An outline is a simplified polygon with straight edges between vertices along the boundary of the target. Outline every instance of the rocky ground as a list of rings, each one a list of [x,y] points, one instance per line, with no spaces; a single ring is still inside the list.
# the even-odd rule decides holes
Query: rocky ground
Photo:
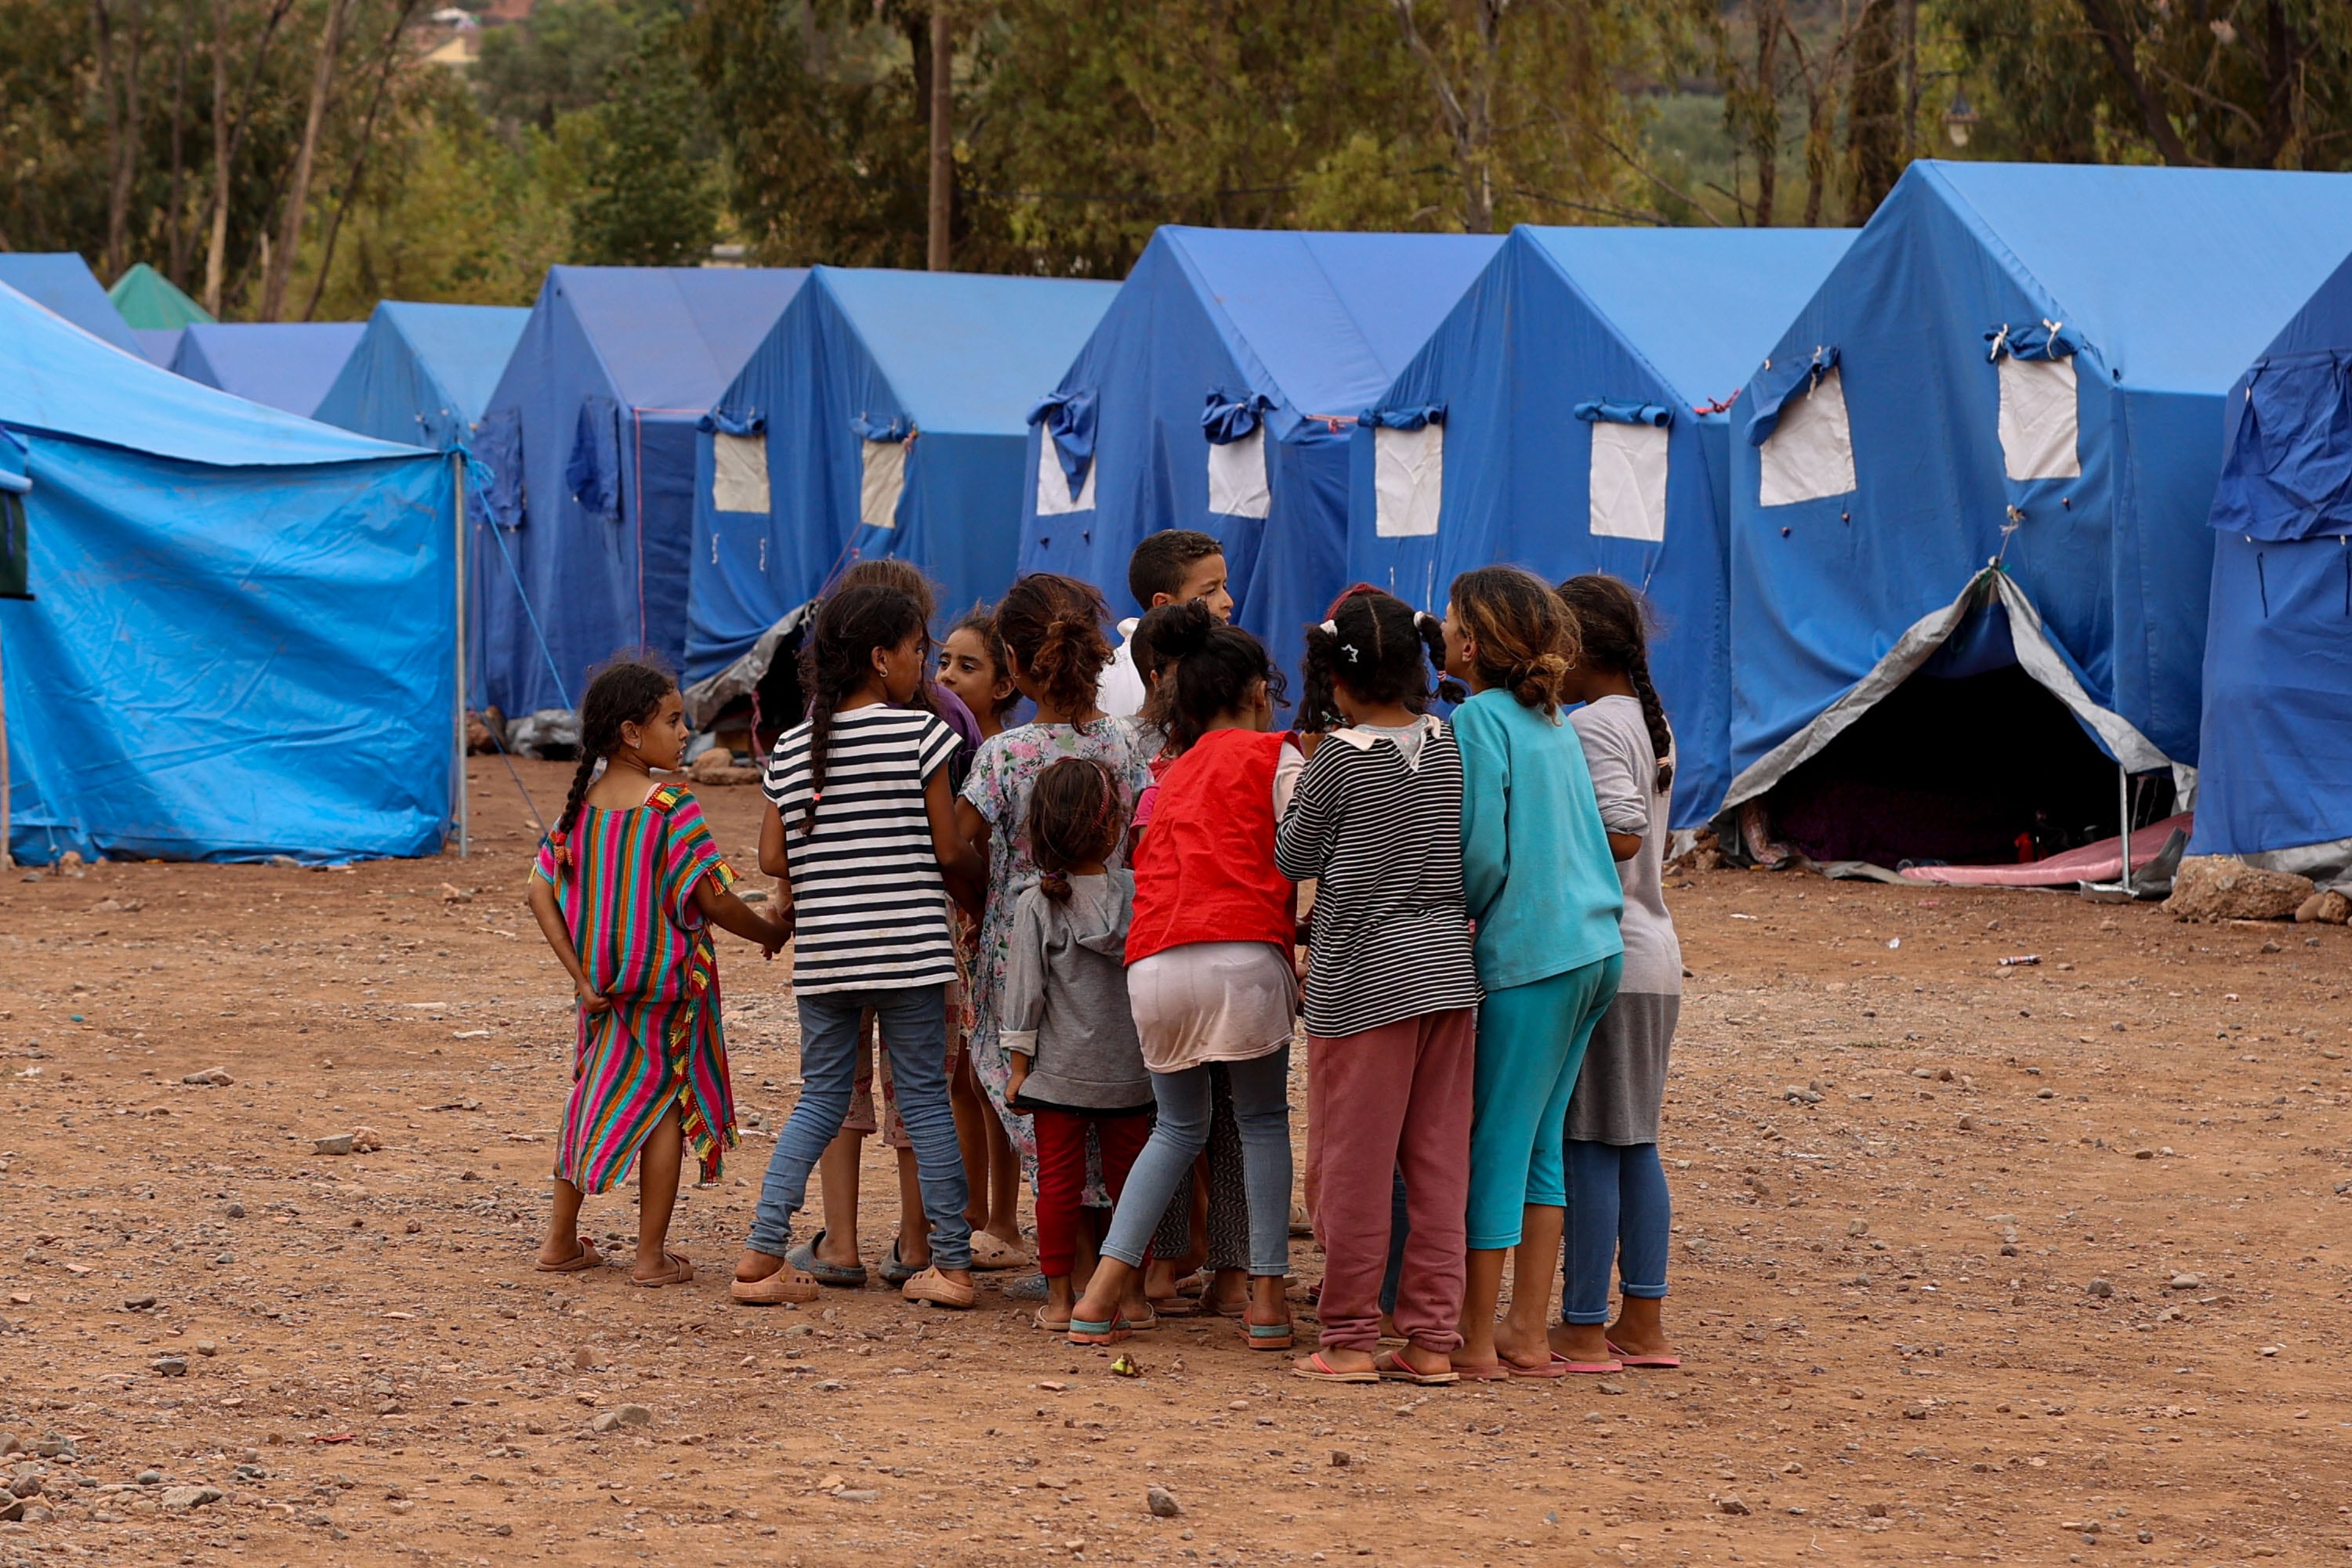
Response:
[[[2352,1546],[2345,1314],[2352,1217],[2346,928],[2179,924],[2153,907],[1725,872],[1695,874],[1673,894],[1692,969],[1666,1126],[1677,1213],[1671,1322],[1687,1360],[1678,1373],[1437,1390],[1309,1386],[1217,1323],[1172,1323],[1129,1344],[1140,1377],[1040,1335],[999,1278],[967,1316],[911,1308],[878,1287],[767,1314],[731,1308],[723,1289],[768,1145],[792,1102],[794,1034],[785,974],[733,944],[722,955],[745,1145],[719,1186],[688,1192],[677,1233],[705,1273],[684,1291],[634,1290],[619,1270],[551,1278],[530,1269],[566,1079],[569,998],[519,898],[534,821],[500,767],[476,762],[476,854],[351,870],[110,864],[0,885],[0,1445],[16,1499],[1,1501],[0,1564],[99,1563],[1237,1563],[2318,1562]],[[878,1149],[867,1159],[866,1252],[877,1263],[890,1239],[895,1193]],[[753,791],[704,790],[729,849],[751,862]],[[338,1158],[312,1140],[364,1127],[383,1147]],[[619,1194],[588,1211],[615,1245],[634,1218]],[[525,770],[542,810],[562,798],[561,769]]]

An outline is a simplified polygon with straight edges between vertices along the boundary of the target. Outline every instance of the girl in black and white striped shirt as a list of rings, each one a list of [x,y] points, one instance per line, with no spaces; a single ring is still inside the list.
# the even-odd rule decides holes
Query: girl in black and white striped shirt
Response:
[[[1464,1282],[1466,1186],[1474,1079],[1476,980],[1462,875],[1462,766],[1449,727],[1428,714],[1430,664],[1444,658],[1438,622],[1368,586],[1343,597],[1330,619],[1307,632],[1301,725],[1328,730],[1302,773],[1276,839],[1276,865],[1293,881],[1317,880],[1306,998],[1314,1228],[1326,1251],[1319,1351],[1297,1363],[1298,1375],[1322,1381],[1451,1383]],[[1391,1172],[1403,1173],[1411,1228],[1393,1319],[1405,1348],[1381,1354],[1380,1291],[1390,1243]]]

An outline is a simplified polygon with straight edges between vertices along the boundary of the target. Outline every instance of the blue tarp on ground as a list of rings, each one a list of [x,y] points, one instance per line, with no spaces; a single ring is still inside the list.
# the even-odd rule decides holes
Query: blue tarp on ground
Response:
[[[184,377],[276,409],[310,417],[359,343],[366,327],[358,322],[300,322],[297,323],[200,323],[185,328],[170,368]]]
[[[126,353],[142,353],[139,342],[83,258],[77,253],[0,253],[0,285],[5,285]]]
[[[452,785],[455,596],[449,464],[431,454],[373,441],[251,404],[104,347],[0,287],[0,419],[30,480],[31,601],[0,602],[15,854],[42,863],[62,854],[233,860],[283,854],[322,860],[433,853],[448,824]]]
[[[1646,591],[1661,617],[1650,665],[1678,737],[1674,825],[1701,824],[1717,810],[1730,779],[1727,470],[1730,420],[1718,405],[1732,396],[1851,243],[1851,230],[1519,227],[1377,404],[1384,412],[1443,407],[1441,492],[1426,534],[1383,533],[1375,476],[1381,427],[1367,424],[1354,434],[1347,576],[1382,585],[1415,605],[1443,614],[1448,585],[1459,572],[1499,560],[1526,565],[1551,582],[1586,571],[1606,571]]]
[[[840,567],[862,556],[896,556],[919,565],[941,585],[943,614],[1001,594],[1017,569],[1030,407],[1065,371],[1118,291],[1110,282],[819,267],[716,405],[698,446],[692,575],[685,672],[691,681],[715,674],[748,651],[762,632],[818,592]]]
[[[311,416],[320,421],[385,440],[445,451],[471,442],[472,429],[488,403],[531,312],[522,308],[383,301],[377,306],[352,352]]]
[[[696,478],[697,423],[716,402],[804,283],[804,269],[553,267],[480,423],[474,455],[492,470],[488,528],[475,534],[479,699],[510,716],[572,707],[584,688],[588,670],[623,650],[648,647],[677,666],[683,662]]]
[[[2227,401],[2228,454],[2210,518],[2216,534],[2205,655],[2202,758],[2192,853],[2259,854],[2333,846],[2334,851],[2292,869],[2340,876],[2352,846],[2352,260],[2345,261],[2246,371]]]
[[[1202,529],[1224,541],[1238,622],[1261,636],[1286,668],[1296,669],[1304,626],[1318,620],[1345,583],[1349,430],[1357,413],[1377,401],[1503,242],[1499,236],[1267,232],[1165,226],[1157,232],[1103,320],[1056,386],[1057,402],[1041,417],[1027,456],[1021,570],[1065,571],[1099,585],[1119,617],[1139,613],[1126,584],[1129,555],[1145,535],[1172,527]]]
[[[1734,421],[1732,542],[1735,801],[1760,793],[1859,714],[1840,697],[1882,685],[1906,630],[1935,622],[1938,643],[1974,618],[1947,615],[1993,559],[2007,575],[2006,623],[2026,671],[2063,700],[2105,750],[2135,770],[2198,760],[2200,674],[2213,548],[2206,519],[2221,462],[2221,397],[2352,246],[2352,177],[2274,172],[1915,162],[1749,384]]]

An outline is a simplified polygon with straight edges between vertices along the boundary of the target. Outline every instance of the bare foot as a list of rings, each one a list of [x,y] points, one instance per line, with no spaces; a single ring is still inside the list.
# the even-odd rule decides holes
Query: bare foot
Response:
[[[1224,1316],[1242,1316],[1247,1308],[1250,1290],[1249,1277],[1244,1270],[1220,1270],[1215,1272],[1205,1298],[1212,1311]]]
[[[1496,1324],[1494,1342],[1497,1361],[1530,1369],[1549,1365],[1552,1348],[1543,1335],[1524,1335],[1507,1318]]]
[[[812,1249],[813,1254],[819,1261],[842,1268],[855,1268],[862,1266],[862,1259],[859,1254],[855,1235],[838,1240],[831,1230],[819,1232]]]
[[[1294,1366],[1300,1374],[1312,1377],[1337,1374],[1343,1375],[1378,1372],[1373,1352],[1342,1347],[1324,1347],[1309,1355],[1295,1359]],[[1314,1364],[1318,1357],[1321,1363],[1319,1367]]]
[[[1671,1356],[1676,1354],[1670,1340],[1664,1332],[1657,1311],[1654,1308],[1647,1312],[1637,1315],[1631,1310],[1625,1311],[1605,1332],[1607,1340],[1622,1354],[1646,1357]]]
[[[1429,1375],[1440,1375],[1454,1369],[1450,1352],[1438,1351],[1412,1342],[1387,1352],[1396,1363],[1415,1372]]]
[[[1570,1361],[1590,1364],[1604,1363],[1615,1359],[1609,1346],[1607,1332],[1601,1324],[1556,1324],[1548,1333],[1550,1351]]]
[[[753,1283],[773,1276],[787,1267],[785,1259],[747,1249],[739,1260],[734,1277],[738,1282]]]

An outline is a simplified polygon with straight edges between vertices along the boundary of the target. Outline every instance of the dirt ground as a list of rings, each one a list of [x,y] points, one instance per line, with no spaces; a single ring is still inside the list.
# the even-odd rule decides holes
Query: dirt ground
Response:
[[[2352,1547],[2345,1311],[2352,1235],[2346,928],[2181,926],[2159,912],[2043,894],[1832,884],[1802,875],[1705,873],[1672,891],[1691,970],[1665,1127],[1676,1213],[1670,1322],[1686,1359],[1679,1372],[1436,1390],[1307,1385],[1215,1321],[1171,1323],[1129,1343],[1140,1378],[1038,1333],[998,1275],[965,1316],[911,1307],[879,1287],[765,1313],[730,1306],[724,1282],[796,1074],[788,975],[730,939],[721,959],[744,1143],[719,1186],[688,1193],[676,1234],[703,1274],[684,1291],[634,1290],[620,1271],[547,1277],[530,1270],[567,1076],[570,998],[519,896],[536,825],[501,766],[477,759],[474,856],[348,869],[110,864],[0,883],[0,1430],[68,1453],[0,1460],[40,1479],[19,1522],[0,1523],[0,1563],[1262,1563],[2322,1562]],[[883,1150],[868,1148],[863,1241],[870,1263],[887,1252],[896,1196]],[[726,848],[752,864],[755,791],[704,789]],[[631,1197],[616,1192],[587,1217],[614,1243],[635,1228]],[[326,1158],[311,1140],[364,1124],[382,1152]],[[561,800],[562,768],[525,770],[542,810]],[[627,1405],[651,1416],[599,1435],[591,1420]],[[1147,1511],[1152,1483],[1181,1504],[1174,1519]]]

